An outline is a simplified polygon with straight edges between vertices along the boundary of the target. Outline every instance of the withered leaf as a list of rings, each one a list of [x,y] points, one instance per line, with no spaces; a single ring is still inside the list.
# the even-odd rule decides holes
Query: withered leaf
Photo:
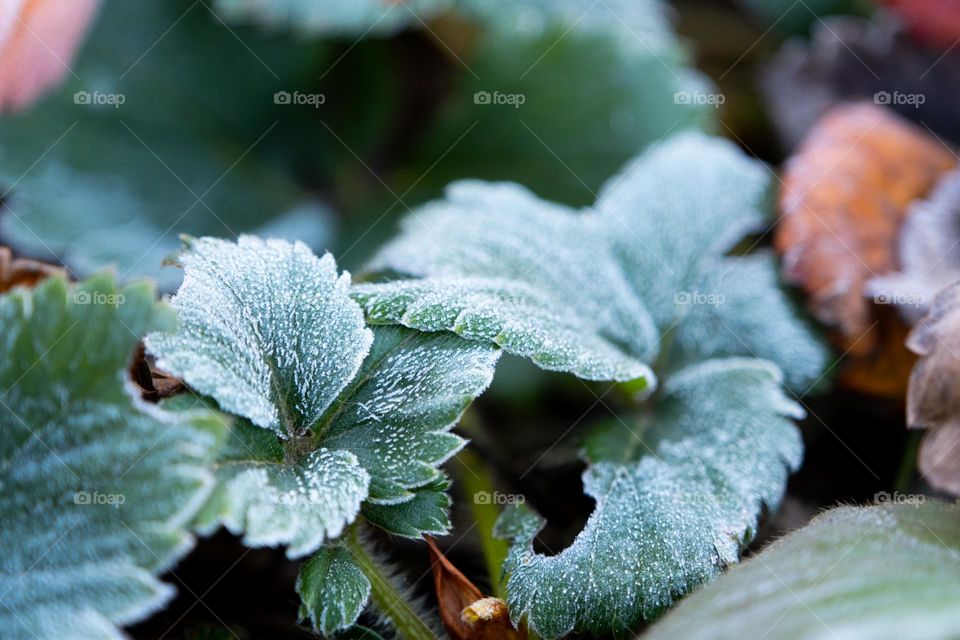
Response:
[[[52,275],[64,274],[65,270],[60,267],[34,260],[23,258],[14,259],[9,248],[0,246],[0,294],[16,286],[32,287],[41,280]]]
[[[144,343],[140,341],[137,345],[129,371],[131,379],[137,386],[143,399],[152,402],[158,402],[163,399],[174,396],[187,390],[182,380],[156,367],[154,357],[146,355]]]
[[[869,291],[873,298],[895,305],[907,321],[912,324],[922,319],[927,313],[937,293],[960,279],[960,170],[948,174],[939,182],[929,198],[914,202],[897,238],[897,255],[900,266],[899,271],[875,278],[870,282]]]
[[[895,239],[914,199],[925,197],[941,177],[956,164],[954,157],[941,143],[891,111],[867,102],[834,107],[817,123],[794,156],[786,164],[778,203],[782,217],[775,236],[776,247],[784,256],[785,277],[805,290],[812,313],[822,322],[835,329],[834,339],[839,349],[849,355],[842,378],[850,386],[869,393],[898,396],[904,393],[911,360],[901,343],[905,332],[894,312],[882,311],[865,295],[868,279],[896,270]]]
[[[764,69],[761,78],[761,89],[772,120],[784,145],[790,150],[801,142],[809,129],[831,108],[844,101],[868,100],[883,103],[904,117],[955,143],[960,142],[960,119],[956,115],[960,106],[960,94],[955,90],[960,82],[960,48],[945,52],[927,48],[918,43],[894,20],[833,17],[815,25],[809,42],[800,40],[789,41]]]
[[[942,50],[953,48],[960,39],[960,0],[880,0],[884,5],[906,23],[917,38]]]
[[[425,537],[428,547],[441,619],[450,637],[456,640],[521,640],[527,637],[525,630],[515,629],[511,622],[506,604],[499,598],[487,597],[443,555],[431,538]]]
[[[935,299],[928,316],[917,325],[910,334],[907,344],[910,349],[920,356],[911,376],[907,402],[907,418],[909,427],[929,429],[922,442],[918,460],[919,468],[925,479],[938,488],[960,496],[960,281],[943,290]]]

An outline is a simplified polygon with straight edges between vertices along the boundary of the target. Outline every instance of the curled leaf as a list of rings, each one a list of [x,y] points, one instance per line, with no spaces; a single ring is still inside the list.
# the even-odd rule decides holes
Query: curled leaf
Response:
[[[954,171],[942,179],[928,199],[914,202],[897,240],[897,251],[900,267],[899,271],[873,279],[868,286],[874,298],[897,306],[904,318],[912,324],[923,318],[929,310],[937,293],[960,278],[960,172]]]
[[[907,418],[910,428],[926,428],[930,430],[925,436],[920,449],[918,464],[923,477],[936,487],[960,496],[960,385],[956,384],[960,376],[960,283],[956,283],[943,291],[936,297],[928,316],[915,327],[908,338],[907,345],[913,352],[921,356],[912,373],[907,400]]]
[[[870,278],[896,269],[895,238],[913,200],[925,196],[956,161],[950,151],[924,132],[885,109],[872,104],[862,103],[835,107],[815,126],[799,150],[787,163],[778,204],[783,218],[776,231],[775,244],[784,257],[785,277],[807,291],[809,307],[818,319],[837,330],[834,337],[840,349],[853,357],[845,374],[847,384],[868,392],[897,395],[904,389],[909,363],[901,343],[903,331],[889,312],[883,313],[865,297],[865,285]]]
[[[442,621],[451,638],[455,640],[521,640],[526,637],[526,632],[513,628],[506,603],[498,598],[484,596],[480,590],[443,555],[431,538],[426,537],[434,578],[435,587]]]

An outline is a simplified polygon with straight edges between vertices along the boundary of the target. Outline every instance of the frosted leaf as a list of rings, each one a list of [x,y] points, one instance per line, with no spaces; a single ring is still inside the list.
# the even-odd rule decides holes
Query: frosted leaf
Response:
[[[773,362],[784,372],[785,382],[796,394],[803,395],[818,382],[830,359],[830,351],[819,338],[811,323],[801,318],[801,312],[780,286],[778,264],[771,254],[764,252],[753,255],[718,260],[697,288],[675,306],[686,307],[683,319],[677,327],[672,354],[676,362],[693,362],[699,359],[736,355],[753,356]]]
[[[111,276],[100,275],[73,286],[58,278],[48,279],[32,291],[16,290],[0,297],[0,490],[0,516],[4,530],[4,552],[0,562],[0,628],[5,638],[121,638],[118,626],[137,622],[169,601],[175,590],[156,578],[192,547],[187,526],[213,488],[212,461],[224,433],[224,423],[210,411],[193,409],[174,413],[141,404],[125,387],[126,369],[138,337],[147,331],[173,326],[172,313],[156,303],[153,287],[141,283],[118,289]]]
[[[312,428],[356,374],[372,342],[372,333],[365,327],[361,311],[348,297],[349,273],[338,277],[334,258],[328,254],[319,260],[304,244],[273,240],[264,241],[252,236],[241,236],[237,243],[209,238],[190,241],[180,258],[185,271],[184,281],[172,302],[181,323],[177,333],[150,335],[146,347],[158,356],[158,366],[184,379],[192,388],[215,399],[224,410],[247,418],[255,424],[274,431],[282,438],[295,437]]]
[[[447,529],[446,498],[434,495],[447,487],[438,466],[463,446],[464,440],[449,432],[469,403],[489,385],[500,350],[486,344],[465,341],[449,333],[426,334],[399,327],[365,328],[361,308],[348,296],[349,274],[339,276],[331,255],[318,260],[304,245],[244,236],[236,243],[206,238],[189,241],[180,259],[185,269],[184,283],[172,302],[181,322],[177,332],[153,334],[146,340],[160,367],[184,379],[193,388],[244,419],[237,420],[218,462],[218,487],[198,521],[202,533],[223,524],[253,546],[286,544],[291,558],[316,550],[324,540],[336,538],[367,501],[375,522],[396,533],[413,537]]]
[[[301,619],[309,618],[315,630],[319,633],[328,636],[341,629],[351,626],[357,619],[369,600],[371,589],[370,583],[348,549],[338,546],[324,546],[303,566],[297,579],[296,589],[302,600],[299,615]]]
[[[446,200],[428,204],[405,222],[402,234],[383,248],[368,268],[430,278],[418,283],[395,283],[358,287],[357,294],[373,322],[396,322],[422,330],[450,329],[465,337],[496,343],[512,354],[528,356],[545,369],[568,371],[587,379],[624,380],[653,377],[644,363],[656,356],[656,333],[647,310],[633,294],[616,263],[610,258],[601,230],[582,214],[563,206],[542,201],[518,185],[464,181],[448,187]]]
[[[498,524],[499,534],[515,538],[507,563],[509,603],[514,620],[526,619],[539,636],[558,637],[575,630],[596,633],[625,631],[645,617],[650,618],[697,585],[717,575],[726,564],[737,561],[739,549],[753,534],[762,507],[775,508],[781,499],[788,471],[799,466],[803,443],[790,419],[802,416],[802,410],[782,394],[778,369],[757,359],[711,359],[678,372],[664,386],[648,418],[630,418],[607,425],[588,439],[585,453],[592,464],[584,474],[585,491],[598,502],[595,510],[572,546],[551,557],[532,552],[532,541],[541,525],[539,518],[524,509],[504,516]]]
[[[960,507],[923,497],[903,495],[901,503],[861,508],[841,507],[826,512],[801,529],[783,537],[697,593],[690,595],[642,637],[649,640],[681,638],[692,640],[755,637],[759,630],[771,638],[845,638],[949,640],[960,635],[960,544]]]
[[[639,155],[618,175],[610,179],[601,192],[595,209],[610,240],[617,260],[637,295],[646,305],[660,330],[666,330],[683,315],[683,309],[675,302],[698,292],[705,275],[716,266],[716,261],[748,233],[763,226],[768,216],[767,195],[771,178],[760,163],[744,155],[729,141],[690,132],[679,134]]]
[[[270,28],[290,28],[303,33],[336,36],[369,37],[386,37],[407,26],[420,27],[422,22],[451,7],[453,0],[405,0],[401,2],[391,2],[386,0],[261,0],[216,0],[214,7],[222,19],[235,22],[255,24]]]

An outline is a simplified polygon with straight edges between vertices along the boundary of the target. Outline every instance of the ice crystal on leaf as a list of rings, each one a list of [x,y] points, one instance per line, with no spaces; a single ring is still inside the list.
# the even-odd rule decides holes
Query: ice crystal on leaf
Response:
[[[139,334],[174,326],[171,311],[156,303],[153,287],[140,283],[118,289],[110,276],[101,275],[72,286],[59,277],[49,279],[32,291],[15,290],[0,297],[0,518],[4,525],[4,551],[0,564],[0,627],[5,638],[122,638],[117,626],[138,621],[168,601],[175,590],[155,578],[187,552],[193,542],[186,527],[210,492],[214,478],[209,468],[225,432],[222,420],[204,408],[172,412],[142,405],[125,387],[126,370]]]
[[[618,416],[587,439],[585,487],[598,504],[587,526],[569,549],[550,557],[533,553],[531,543],[539,527],[536,515],[513,514],[501,532],[516,541],[507,567],[509,600],[515,620],[526,619],[537,632],[552,638],[572,631],[619,632],[667,607],[673,600],[738,558],[740,546],[752,536],[761,510],[779,503],[788,471],[799,464],[802,447],[792,420],[804,412],[784,394],[783,384],[802,393],[818,379],[828,355],[778,284],[774,261],[765,253],[738,258],[728,255],[746,235],[767,223],[768,172],[757,162],[746,158],[730,143],[696,133],[682,133],[645,151],[606,184],[593,207],[578,212],[540,200],[518,185],[463,182],[450,187],[445,200],[422,207],[371,263],[372,272],[418,278],[357,286],[355,296],[373,323],[395,323],[426,331],[452,331],[465,338],[495,344],[544,366],[592,379],[623,380],[640,376],[640,364],[658,364],[662,388],[640,412]]]
[[[159,366],[183,378],[190,387],[238,417],[217,463],[219,484],[198,520],[201,531],[210,531],[222,524],[254,546],[286,544],[289,557],[299,557],[317,550],[325,540],[336,538],[363,510],[370,521],[398,535],[417,537],[423,532],[443,533],[448,526],[445,476],[437,467],[462,447],[464,440],[449,432],[467,405],[489,385],[500,350],[489,344],[467,341],[448,333],[426,334],[399,327],[366,328],[360,307],[349,297],[350,274],[338,274],[332,256],[316,257],[303,244],[241,236],[237,243],[207,238],[188,240],[179,260],[185,269],[184,283],[172,301],[181,322],[177,332],[152,334],[146,341]],[[313,622],[325,625],[322,615]]]

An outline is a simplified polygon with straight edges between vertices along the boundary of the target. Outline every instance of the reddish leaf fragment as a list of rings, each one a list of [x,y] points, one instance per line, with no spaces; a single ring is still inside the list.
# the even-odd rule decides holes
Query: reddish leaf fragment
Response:
[[[896,270],[895,238],[914,200],[924,197],[955,163],[952,153],[925,132],[886,109],[869,103],[836,106],[815,125],[796,154],[786,163],[779,203],[782,219],[776,231],[775,244],[784,257],[785,277],[803,288],[809,296],[809,306],[816,317],[835,330],[834,338],[838,348],[852,358],[843,377],[849,385],[866,392],[899,395],[905,390],[911,359],[900,341],[905,331],[894,314],[878,309],[878,305],[865,295],[868,279]]]
[[[65,274],[65,270],[57,266],[25,258],[14,259],[10,250],[5,247],[0,247],[0,293],[17,286],[31,287],[41,280],[49,276]]]
[[[881,0],[884,5],[906,23],[917,38],[938,48],[944,50],[954,47],[960,40],[960,0]]]
[[[426,536],[433,572],[436,592],[442,621],[450,637],[456,640],[521,640],[527,637],[525,631],[515,629],[511,623],[507,606],[501,599],[483,596],[482,592],[447,559],[430,538]]]

